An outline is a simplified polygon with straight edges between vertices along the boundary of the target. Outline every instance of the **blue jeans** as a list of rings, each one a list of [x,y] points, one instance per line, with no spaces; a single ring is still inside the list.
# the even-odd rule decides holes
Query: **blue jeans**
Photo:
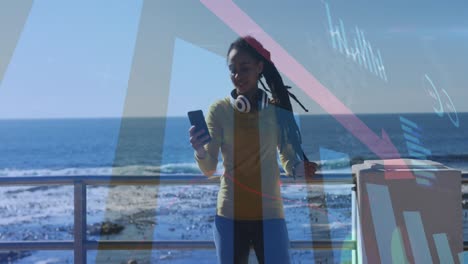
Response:
[[[246,220],[235,220],[216,215],[215,220],[214,237],[217,253],[218,263],[225,264],[231,264],[248,263],[248,258],[251,244],[255,251],[257,257],[258,263],[275,264],[286,264],[290,263],[289,248],[289,239],[286,224],[284,219],[271,219],[254,221]]]

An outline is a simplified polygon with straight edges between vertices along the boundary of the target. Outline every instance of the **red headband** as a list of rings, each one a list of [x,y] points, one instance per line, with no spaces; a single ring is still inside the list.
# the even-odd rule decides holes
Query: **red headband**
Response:
[[[251,46],[258,52],[267,60],[271,62],[270,52],[264,48],[260,42],[259,42],[254,38],[250,36],[248,36],[244,37],[244,41],[245,39],[250,46]]]

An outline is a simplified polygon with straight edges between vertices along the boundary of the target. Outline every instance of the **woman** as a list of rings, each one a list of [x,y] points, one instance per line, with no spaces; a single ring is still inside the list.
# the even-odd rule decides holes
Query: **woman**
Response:
[[[270,53],[254,38],[249,36],[239,38],[230,45],[227,60],[231,75],[231,80],[235,88],[226,98],[211,105],[206,118],[208,130],[213,140],[204,146],[207,136],[204,131],[198,131],[193,125],[189,131],[191,144],[195,151],[195,158],[204,175],[211,176],[217,168],[219,149],[223,158],[224,173],[221,178],[216,211],[214,235],[219,263],[247,263],[250,247],[253,246],[259,263],[289,263],[289,242],[284,215],[279,182],[280,175],[277,161],[278,149],[282,165],[288,175],[309,177],[315,175],[316,163],[308,162],[301,148],[301,140],[298,128],[295,122],[289,97],[295,98],[284,84],[276,68],[270,59]],[[271,100],[266,92],[258,88],[258,81],[271,93]],[[261,77],[265,77],[269,90],[265,87],[261,81]]]

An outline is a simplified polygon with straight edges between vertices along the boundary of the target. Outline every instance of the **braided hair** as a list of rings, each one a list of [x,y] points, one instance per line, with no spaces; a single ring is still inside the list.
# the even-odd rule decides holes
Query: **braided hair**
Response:
[[[291,87],[284,85],[282,78],[276,67],[271,60],[269,51],[265,49],[261,43],[251,36],[238,37],[229,47],[228,55],[232,49],[240,50],[246,52],[258,61],[262,61],[264,65],[263,70],[259,77],[259,80],[261,84],[266,91],[271,93],[272,97],[271,103],[277,106],[276,113],[278,123],[280,130],[280,151],[287,144],[291,144],[298,158],[302,160],[308,161],[308,160],[301,146],[302,141],[300,131],[294,118],[290,97],[294,99],[306,112],[308,111],[297,99],[292,93],[288,91]],[[262,77],[265,79],[269,89],[264,85],[261,79]]]

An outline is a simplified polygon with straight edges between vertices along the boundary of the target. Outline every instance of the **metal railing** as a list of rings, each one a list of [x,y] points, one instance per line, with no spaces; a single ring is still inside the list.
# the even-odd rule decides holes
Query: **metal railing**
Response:
[[[194,249],[215,249],[214,241],[188,241],[184,240],[156,241],[91,241],[86,238],[86,218],[87,198],[86,189],[88,185],[166,185],[171,184],[175,185],[198,184],[219,184],[219,177],[207,177],[200,175],[169,176],[165,175],[155,176],[42,176],[20,177],[0,177],[0,186],[23,185],[74,185],[74,240],[48,241],[30,241],[0,242],[0,250],[74,250],[74,263],[86,263],[87,250],[136,250],[169,249],[187,250]],[[345,250],[357,250],[356,240],[329,240],[315,241],[291,240],[291,249],[305,249],[328,250],[338,249]],[[352,174],[317,174],[313,180],[307,181],[282,177],[282,184],[351,184],[355,186]],[[468,173],[462,173],[462,183],[468,183]],[[464,242],[464,250],[468,250],[468,242]],[[351,213],[356,217],[356,212]],[[352,203],[357,202],[352,199]]]

